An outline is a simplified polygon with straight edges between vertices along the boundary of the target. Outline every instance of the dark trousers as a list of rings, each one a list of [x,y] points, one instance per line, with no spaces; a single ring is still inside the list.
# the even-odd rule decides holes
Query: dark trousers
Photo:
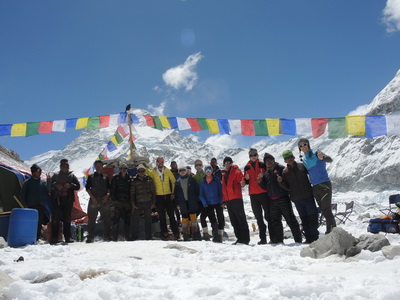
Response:
[[[53,209],[52,216],[52,241],[57,243],[58,235],[59,231],[60,221],[63,222],[63,232],[65,241],[69,241],[71,238],[71,217],[73,205],[73,201],[72,201],[67,197],[59,197],[53,199],[52,206],[52,211]]]
[[[119,225],[121,218],[123,219],[124,223],[124,236],[127,241],[129,238],[130,221],[131,217],[131,203],[129,202],[123,202],[117,201],[115,204],[114,208],[114,212],[112,230],[112,237],[114,241],[118,241],[119,231]]]
[[[203,228],[207,227],[207,223],[206,219],[208,216],[207,212],[206,212],[204,207],[202,207],[201,210],[200,215],[200,219],[201,227]]]
[[[217,228],[221,230],[225,229],[224,228],[224,222],[225,224],[223,209],[220,203],[215,205],[208,205],[208,206],[204,208],[203,213],[207,214],[212,226],[214,225],[212,224],[217,224]]]
[[[289,198],[281,198],[277,199],[271,199],[271,216],[273,229],[275,233],[274,238],[271,242],[274,243],[283,243],[283,234],[282,215],[285,219],[287,224],[290,228],[294,238],[295,242],[301,242],[302,238],[300,228],[297,220],[294,214],[291,202],[290,202]]]
[[[37,231],[36,240],[39,240],[40,236],[41,238],[41,233],[42,225],[44,221],[45,213],[45,207],[41,205],[35,205],[33,206],[29,206],[29,208],[37,210],[38,214],[38,218]]]
[[[234,229],[234,232],[238,242],[241,243],[248,244],[250,240],[250,236],[249,229],[244,209],[243,199],[235,199],[227,201],[225,203],[227,207],[230,220],[232,225]]]
[[[332,186],[330,181],[322,183],[313,186],[313,192],[315,199],[317,202],[322,214],[325,218],[326,222],[326,234],[330,233],[332,229],[332,228],[336,227],[336,223],[335,218],[332,212],[332,206],[331,208],[332,200]]]
[[[270,211],[270,200],[267,193],[262,193],[258,194],[254,194],[250,195],[251,205],[253,213],[256,219],[259,230],[259,236],[261,240],[266,240],[266,231],[267,227],[264,222],[264,217],[267,222],[270,239],[273,240],[274,238],[274,232],[272,228],[272,221]]]
[[[89,201],[88,210],[88,239],[94,239],[95,226],[97,217],[99,212],[103,221],[104,231],[104,240],[111,240],[111,207],[109,201],[107,203],[103,204],[102,202],[95,204],[94,204],[92,200]]]
[[[306,240],[306,242],[312,242],[318,239],[319,235],[318,228],[319,224],[318,223],[318,210],[316,206],[315,201],[313,197],[301,200],[295,202],[295,205],[301,219],[304,232]]]
[[[158,210],[160,225],[161,233],[164,235],[168,234],[168,230],[166,220],[166,214],[168,214],[170,225],[172,231],[175,236],[179,235],[179,231],[175,217],[174,213],[176,208],[176,206],[175,201],[171,200],[171,194],[167,194],[169,195],[157,195],[156,198],[157,212]]]
[[[139,231],[140,221],[140,216],[143,211],[143,213],[145,224],[145,239],[147,240],[151,240],[152,238],[152,216],[151,218],[152,210],[152,202],[140,202],[136,203],[137,209],[133,210],[132,221],[132,234],[130,238],[131,240],[135,240],[139,239],[140,229]]]

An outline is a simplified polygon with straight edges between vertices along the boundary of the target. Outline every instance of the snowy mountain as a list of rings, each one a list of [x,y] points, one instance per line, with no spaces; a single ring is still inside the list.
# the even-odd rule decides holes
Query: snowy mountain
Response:
[[[384,136],[371,139],[359,137],[351,137],[340,139],[330,139],[323,136],[317,139],[309,137],[312,149],[319,149],[333,158],[333,163],[328,164],[328,170],[334,186],[334,192],[337,199],[344,201],[359,199],[362,203],[381,203],[386,204],[388,195],[399,191],[400,175],[398,171],[400,167],[400,136]],[[172,160],[176,160],[179,165],[193,165],[195,159],[202,159],[204,164],[208,163],[212,157],[216,157],[220,165],[225,156],[231,156],[236,164],[243,168],[248,159],[248,149],[236,148],[227,148],[222,145],[211,145],[196,141],[182,135],[177,130],[159,130],[148,127],[141,123],[135,127],[137,153],[141,156],[149,157],[152,164],[158,156],[165,156],[167,166]],[[62,150],[48,152],[30,159],[27,163],[38,163],[45,170],[54,172],[58,170],[59,160],[64,157],[69,159],[71,163],[71,169],[79,176],[88,168],[105,146],[114,132],[115,128],[85,131],[76,139]],[[395,77],[374,99],[371,103],[362,107],[351,113],[374,115],[400,112],[400,71]],[[266,152],[270,153],[282,164],[281,152],[290,148],[295,154],[298,160],[299,152],[297,145],[298,136],[286,142],[272,144],[264,138],[251,147],[257,148],[261,156]],[[127,153],[129,145],[125,143],[117,153]],[[132,112],[139,116],[149,113],[143,110],[136,110]]]

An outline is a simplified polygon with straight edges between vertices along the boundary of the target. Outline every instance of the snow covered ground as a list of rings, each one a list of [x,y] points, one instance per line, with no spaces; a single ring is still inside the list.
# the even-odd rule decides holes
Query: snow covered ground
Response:
[[[198,298],[221,299],[397,299],[400,294],[400,256],[388,261],[380,251],[374,253],[363,250],[358,256],[347,259],[335,255],[322,259],[301,258],[300,250],[308,245],[296,244],[289,238],[285,240],[285,245],[258,245],[258,231],[252,233],[250,245],[231,245],[235,240],[232,236],[222,244],[202,241],[191,242],[153,241],[78,243],[53,246],[47,244],[33,245],[20,248],[0,248],[0,270],[15,280],[10,286],[3,289],[3,296],[7,299],[185,299]],[[380,213],[375,206],[362,207],[358,205],[351,221],[342,227],[356,237],[365,234],[369,217]],[[392,245],[400,245],[400,234],[386,234]],[[248,203],[246,203],[250,226],[252,222]],[[15,262],[21,255],[25,261]],[[55,278],[46,282],[46,278]]]

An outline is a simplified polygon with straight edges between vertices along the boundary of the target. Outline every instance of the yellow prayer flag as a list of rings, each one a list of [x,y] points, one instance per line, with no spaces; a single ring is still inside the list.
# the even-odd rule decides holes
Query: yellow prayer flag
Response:
[[[87,128],[88,127],[88,123],[89,117],[84,117],[86,118],[78,118],[76,124],[76,130],[83,129]]]
[[[365,116],[358,115],[360,116],[346,116],[346,127],[347,135],[349,135],[364,136],[366,132],[365,120]]]
[[[118,140],[116,139],[115,135],[109,140],[116,146],[120,145],[119,144]]]
[[[207,123],[209,129],[209,133],[212,134],[216,134],[220,133],[220,132],[217,120],[215,119],[206,119],[206,123]]]
[[[267,118],[266,120],[268,129],[268,133],[271,137],[272,136],[280,135],[280,119],[271,119]]]
[[[27,123],[19,123],[17,124],[13,124],[11,130],[11,136],[15,137],[18,136],[26,136],[27,127]]]
[[[170,122],[169,121],[167,117],[165,116],[159,116],[159,118],[161,122],[162,127],[167,128],[171,128]]]

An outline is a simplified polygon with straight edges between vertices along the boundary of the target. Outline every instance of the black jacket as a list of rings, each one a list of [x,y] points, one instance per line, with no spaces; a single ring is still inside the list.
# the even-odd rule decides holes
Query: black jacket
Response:
[[[275,198],[289,198],[289,195],[287,190],[283,189],[279,183],[278,184],[277,175],[278,175],[282,176],[282,172],[285,167],[277,163],[276,164],[272,170],[267,170],[264,174],[263,178],[259,184],[263,189],[267,190],[268,195],[272,200]]]
[[[295,162],[293,167],[289,165],[283,170],[282,175],[283,181],[280,183],[281,187],[290,192],[290,197],[293,202],[310,198],[314,197],[313,196],[312,186],[311,185],[308,176],[308,172],[304,165],[300,163]]]

